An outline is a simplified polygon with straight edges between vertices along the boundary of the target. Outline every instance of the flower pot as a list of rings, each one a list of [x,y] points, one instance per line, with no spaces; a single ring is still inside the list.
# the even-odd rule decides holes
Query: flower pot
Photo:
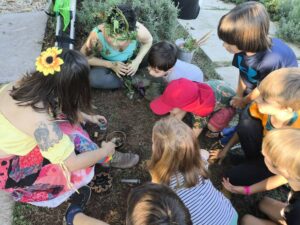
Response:
[[[176,7],[177,5],[180,10],[179,13],[178,18],[188,20],[195,19],[198,15],[200,10],[199,1],[200,0],[172,0],[174,3]]]
[[[179,59],[188,63],[191,63],[192,61],[195,50],[189,51],[186,50],[181,48],[181,47],[184,43],[184,40],[182,39],[177,39],[175,42],[176,46],[177,44],[178,50],[178,57],[177,55],[178,59]]]

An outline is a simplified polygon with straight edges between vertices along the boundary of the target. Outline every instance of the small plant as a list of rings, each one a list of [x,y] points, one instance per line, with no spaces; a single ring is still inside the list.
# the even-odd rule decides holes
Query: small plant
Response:
[[[181,48],[185,51],[191,52],[191,51],[195,50],[199,47],[198,42],[197,40],[190,36],[188,36],[184,41],[183,45],[179,46]]]

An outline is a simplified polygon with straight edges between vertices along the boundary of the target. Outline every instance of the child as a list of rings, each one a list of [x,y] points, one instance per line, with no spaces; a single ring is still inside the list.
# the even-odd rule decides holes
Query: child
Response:
[[[232,106],[238,108],[242,108],[256,98],[259,94],[259,93],[256,87],[270,72],[283,67],[296,67],[298,66],[296,57],[293,51],[282,41],[276,38],[271,38],[268,36],[270,23],[269,16],[265,8],[261,3],[250,1],[241,4],[237,6],[228,13],[223,16],[220,21],[218,27],[218,37],[224,42],[224,46],[227,51],[234,54],[232,64],[239,69],[240,74],[239,78],[239,82],[236,94],[232,101]]]
[[[153,129],[152,142],[153,140],[152,155],[149,164],[149,170],[152,177],[152,182],[168,185],[174,190],[188,208],[191,214],[193,225],[201,224],[205,225],[216,224],[220,225],[225,224],[237,224],[237,213],[229,201],[218,191],[214,188],[208,177],[204,162],[201,158],[200,151],[197,139],[191,128],[181,121],[173,117],[167,117],[156,122]]]
[[[239,81],[236,96],[231,100],[231,105],[236,108],[243,108],[258,96],[259,92],[257,86],[268,74],[277,69],[288,67],[298,67],[296,56],[289,46],[279,39],[268,37],[270,23],[269,16],[265,8],[261,3],[251,1],[240,4],[222,17],[218,26],[218,37],[224,42],[224,46],[227,51],[234,54],[232,64],[239,69]],[[260,123],[250,117],[246,110],[241,113],[238,126],[248,126],[249,130],[253,130],[262,129]],[[214,158],[223,159],[232,146],[238,142],[240,134],[236,132],[232,138],[225,146],[223,151],[215,151],[210,155]],[[258,146],[248,145],[246,146],[241,143],[243,149],[247,148],[256,150]]]
[[[174,224],[181,225],[192,225],[190,215],[188,210],[183,203],[179,198],[171,189],[164,185],[151,183],[147,183],[143,185],[133,189],[129,195],[128,198],[127,204],[126,225],[148,225],[152,224],[159,225],[170,225]],[[92,225],[107,225],[107,223],[92,218],[87,216],[82,213],[82,209],[76,204],[69,205],[66,215],[66,220],[68,225],[75,225],[79,224]]]
[[[177,59],[177,47],[173,44],[164,40],[153,45],[149,51],[148,60],[149,65],[148,68],[149,73],[154,77],[163,77],[168,82],[181,78],[185,78],[190,80],[198,82],[203,82],[203,73],[200,68],[192,64]]]
[[[185,116],[186,112],[192,113],[193,121],[193,129],[197,137],[201,132],[206,125],[211,132],[218,132],[227,126],[234,115],[235,111],[229,104],[231,99],[236,93],[223,81],[217,80],[213,80],[203,83],[194,82],[184,78],[179,78],[181,79],[174,80],[169,83],[162,95],[151,102],[150,107],[155,114],[162,115],[170,112],[171,115],[181,119]]]
[[[250,130],[247,124],[250,121],[246,121],[243,126],[238,127],[239,136],[242,146],[258,146],[255,148],[243,148],[246,158],[246,162],[232,168],[226,175],[232,184],[247,186],[260,181],[273,175],[267,168],[262,157],[261,152],[262,139],[271,129],[287,127],[300,128],[300,119],[299,115],[300,111],[300,68],[282,68],[271,73],[261,82],[258,88],[260,95],[249,107],[249,113],[252,117],[252,120],[255,119],[260,122],[262,129]]]
[[[262,152],[266,166],[275,176],[267,179],[259,183],[246,187],[232,186],[226,180],[224,183],[225,187],[233,193],[244,194],[256,193],[259,192],[273,189],[278,187],[278,183],[272,181],[276,180],[280,180],[282,185],[288,183],[292,190],[288,198],[288,202],[285,203],[266,197],[259,203],[260,210],[266,214],[270,219],[261,219],[250,215],[246,215],[242,218],[241,225],[250,225],[254,224],[259,225],[284,224],[293,225],[298,225],[300,220],[300,170],[299,172],[300,164],[300,156],[299,152],[300,140],[300,130],[293,128],[282,128],[270,131],[265,137],[263,141]]]

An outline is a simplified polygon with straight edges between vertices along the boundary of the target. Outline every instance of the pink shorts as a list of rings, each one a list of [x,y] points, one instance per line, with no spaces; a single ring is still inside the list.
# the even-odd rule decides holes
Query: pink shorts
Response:
[[[220,109],[220,110],[216,112],[210,117],[209,124],[213,126],[216,130],[216,131],[220,131],[227,127],[229,123],[232,119],[235,114],[235,109],[231,107],[227,107],[227,108]]]

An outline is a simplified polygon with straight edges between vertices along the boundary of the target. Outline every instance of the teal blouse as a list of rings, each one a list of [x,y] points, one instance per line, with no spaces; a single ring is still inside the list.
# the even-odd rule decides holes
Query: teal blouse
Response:
[[[137,42],[136,40],[132,40],[128,46],[123,51],[119,51],[113,48],[105,39],[102,32],[100,31],[98,27],[96,27],[92,30],[97,33],[98,38],[101,43],[102,47],[100,54],[103,58],[109,61],[118,61],[125,62],[131,58],[137,48]]]

